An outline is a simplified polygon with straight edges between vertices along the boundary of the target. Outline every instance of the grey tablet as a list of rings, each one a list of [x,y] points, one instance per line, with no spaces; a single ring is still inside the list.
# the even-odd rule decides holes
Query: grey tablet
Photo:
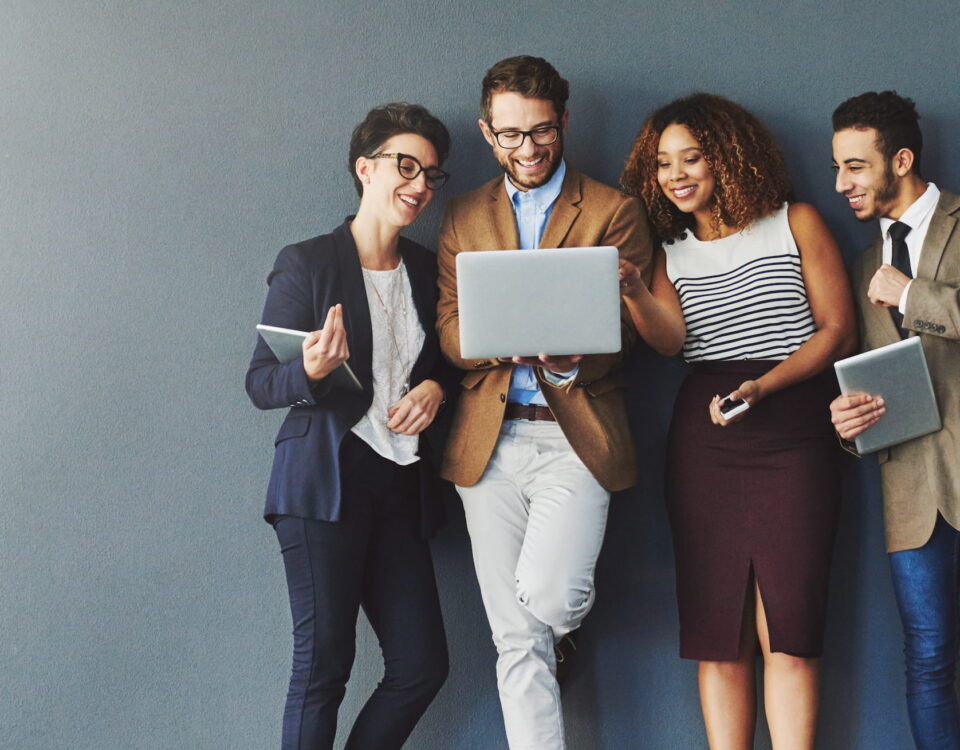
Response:
[[[879,421],[859,435],[855,440],[858,453],[867,454],[941,429],[942,425],[921,343],[920,337],[911,337],[901,341],[836,362],[834,366],[842,393],[847,394],[860,392],[884,398],[886,411]]]
[[[621,348],[618,252],[614,246],[602,247],[461,252],[456,257],[457,270],[461,356],[468,358],[482,358],[522,356],[606,353],[618,352]]]
[[[261,324],[257,324],[256,329],[280,362],[285,363],[298,358],[302,356],[302,342],[308,336],[308,332]],[[361,383],[347,363],[347,361],[331,373],[341,385],[359,390],[363,390]]]

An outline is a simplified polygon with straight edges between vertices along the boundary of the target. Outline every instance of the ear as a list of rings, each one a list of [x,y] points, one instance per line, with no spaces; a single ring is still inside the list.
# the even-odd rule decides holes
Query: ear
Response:
[[[565,110],[560,122],[562,134],[565,136],[567,131],[569,116],[569,110]]]
[[[355,174],[362,184],[369,184],[370,180],[370,172],[372,168],[372,160],[362,156],[357,158],[355,165]]]
[[[496,143],[495,139],[487,123],[482,118],[478,120],[478,125],[482,133],[484,138],[491,147],[495,147]]]
[[[899,177],[905,177],[911,170],[914,163],[914,154],[910,149],[902,148],[893,156],[892,163],[893,172]]]

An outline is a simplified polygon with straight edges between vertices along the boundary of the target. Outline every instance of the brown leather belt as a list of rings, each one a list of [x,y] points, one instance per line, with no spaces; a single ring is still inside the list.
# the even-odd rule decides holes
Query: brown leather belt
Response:
[[[504,416],[505,419],[522,419],[534,421],[556,421],[555,417],[548,406],[532,405],[526,405],[515,403],[507,403]]]

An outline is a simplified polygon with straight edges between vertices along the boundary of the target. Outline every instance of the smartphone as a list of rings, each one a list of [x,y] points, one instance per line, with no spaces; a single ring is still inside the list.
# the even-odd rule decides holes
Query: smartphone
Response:
[[[721,400],[719,407],[720,411],[724,418],[728,420],[750,408],[750,404],[742,399],[731,400],[729,396]]]

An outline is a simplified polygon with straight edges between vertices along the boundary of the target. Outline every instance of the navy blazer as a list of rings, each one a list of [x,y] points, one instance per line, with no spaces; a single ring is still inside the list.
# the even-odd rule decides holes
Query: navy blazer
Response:
[[[300,358],[281,364],[260,336],[246,375],[246,390],[253,403],[260,409],[290,408],[275,440],[275,455],[263,515],[269,522],[277,514],[337,522],[342,514],[339,451],[341,440],[368,410],[372,402],[372,331],[369,309],[358,252],[349,227],[350,218],[331,233],[282,248],[267,281],[269,286],[261,323],[305,331],[320,329],[331,306],[341,303],[350,354],[349,363],[363,387],[363,392],[343,386],[338,378],[328,377],[311,386]],[[414,303],[426,338],[411,373],[411,388],[426,379],[435,379],[447,390],[446,366],[441,356],[435,328],[437,289],[436,255],[416,243],[401,237],[397,246],[410,279]],[[426,436],[421,432],[419,450],[421,530],[426,538],[444,521],[440,485]]]

